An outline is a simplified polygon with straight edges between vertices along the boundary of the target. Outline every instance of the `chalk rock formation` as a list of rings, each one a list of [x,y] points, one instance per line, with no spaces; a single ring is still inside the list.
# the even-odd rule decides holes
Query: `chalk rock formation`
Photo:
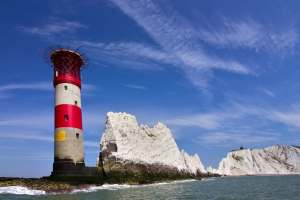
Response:
[[[183,150],[182,149],[181,154],[185,162],[185,164],[187,168],[190,173],[195,174],[200,173],[198,172],[204,173],[206,172],[202,163],[201,162],[199,157],[198,154],[193,155],[195,156],[190,156]]]
[[[210,165],[206,170],[208,173],[215,174],[219,174],[219,170],[211,167]]]
[[[252,149],[254,150],[246,149],[233,151],[228,153],[227,157],[222,159],[222,161],[220,162],[218,171],[220,174],[231,175],[261,174],[283,174],[300,173],[300,149],[292,146],[286,145],[277,145],[262,149]]]
[[[204,168],[198,156],[198,155],[191,157],[184,152],[184,156],[182,156],[174,139],[169,129],[161,123],[157,123],[152,129],[145,125],[138,126],[137,122],[135,117],[129,114],[123,113],[117,113],[109,112],[107,115],[107,120],[105,129],[100,142],[100,152],[98,160],[98,165],[102,165],[105,172],[106,173],[113,171],[125,172],[126,173],[130,172],[137,173],[145,171],[147,172],[162,173],[168,173],[172,172],[181,173],[196,173],[197,170],[204,171]]]

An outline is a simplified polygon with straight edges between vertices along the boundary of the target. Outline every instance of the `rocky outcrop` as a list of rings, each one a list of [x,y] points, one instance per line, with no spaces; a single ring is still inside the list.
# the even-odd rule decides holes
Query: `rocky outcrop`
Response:
[[[226,175],[236,175],[259,174],[285,174],[300,173],[300,150],[299,148],[287,145],[277,145],[262,149],[252,149],[254,150],[246,149],[238,150],[229,152],[226,158],[223,158],[219,165],[218,173]]]
[[[190,156],[183,150],[182,149],[181,154],[185,162],[185,164],[189,172],[193,174],[201,173],[205,173],[206,172],[202,163],[201,162],[199,157],[198,154],[193,155],[195,156]]]
[[[210,166],[206,169],[207,173],[214,174],[219,174],[219,173],[218,169],[213,168]]]
[[[112,172],[131,173],[137,174],[142,173],[171,174],[197,174],[197,172],[205,172],[204,168],[197,154],[191,157],[184,151],[180,152],[176,143],[169,129],[163,123],[158,123],[152,128],[150,128],[146,125],[139,126],[134,116],[124,113],[115,113],[109,112],[107,115],[107,120],[104,133],[103,134],[100,143],[100,154],[97,162],[99,166],[103,167],[105,175]]]

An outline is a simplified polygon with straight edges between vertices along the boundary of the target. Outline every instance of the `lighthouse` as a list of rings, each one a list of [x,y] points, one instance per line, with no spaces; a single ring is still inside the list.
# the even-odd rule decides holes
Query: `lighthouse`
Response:
[[[55,92],[54,111],[54,157],[53,170],[50,176],[57,176],[66,175],[70,176],[83,174],[83,168],[85,165],[84,159],[83,136],[81,102],[81,70],[88,69],[87,67],[89,60],[86,55],[86,54],[80,51],[81,45],[77,48],[66,46],[56,45],[58,46],[50,47],[46,51],[40,50],[45,53],[43,56],[46,62],[50,64],[53,69],[53,84]]]

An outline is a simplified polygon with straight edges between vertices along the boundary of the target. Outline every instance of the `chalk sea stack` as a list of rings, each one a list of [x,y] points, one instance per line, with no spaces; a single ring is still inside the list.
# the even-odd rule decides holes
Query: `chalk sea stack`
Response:
[[[169,175],[183,177],[188,177],[200,175],[205,173],[204,167],[201,162],[198,155],[190,156],[184,151],[180,152],[170,130],[163,124],[159,122],[152,128],[150,128],[146,125],[138,125],[136,118],[132,115],[125,113],[117,113],[109,112],[107,115],[107,120],[104,132],[100,142],[100,152],[97,162],[99,166],[103,167],[104,173],[108,175],[116,173],[131,174],[141,174],[145,173],[155,175]]]
[[[300,174],[300,151],[299,147],[287,145],[277,145],[269,147],[262,149],[254,149],[252,150],[248,149],[244,149],[232,151],[228,153],[227,157],[222,159],[217,170],[213,169],[216,173],[227,175],[244,175],[267,174]]]

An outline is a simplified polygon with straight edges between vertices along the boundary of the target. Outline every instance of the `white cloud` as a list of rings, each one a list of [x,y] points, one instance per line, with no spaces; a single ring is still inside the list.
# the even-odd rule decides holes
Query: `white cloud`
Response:
[[[90,141],[84,140],[84,146],[95,147],[101,148],[100,147],[100,146],[99,142]]]
[[[146,31],[156,44],[152,45],[134,42],[106,43],[87,41],[83,41],[71,39],[71,43],[80,43],[87,47],[87,54],[102,65],[112,64],[116,66],[130,68],[134,70],[153,70],[151,71],[163,70],[162,64],[167,64],[172,65],[182,70],[187,79],[209,99],[212,99],[210,80],[215,77],[214,70],[222,70],[232,73],[257,75],[265,70],[259,67],[254,63],[247,63],[247,61],[239,61],[233,57],[221,57],[214,53],[210,53],[206,49],[207,44],[214,49],[221,49],[225,51],[232,49],[250,50],[254,53],[261,52],[267,52],[282,57],[293,54],[294,48],[298,43],[298,34],[294,29],[292,24],[275,31],[268,26],[257,22],[249,17],[236,19],[231,19],[224,17],[220,17],[217,23],[212,24],[212,20],[208,20],[202,14],[197,24],[192,23],[183,16],[177,13],[171,6],[161,5],[159,1],[111,0],[115,5],[131,18]],[[18,28],[27,33],[45,38],[49,38],[66,33],[67,37],[73,35],[80,29],[87,29],[87,26],[75,21],[67,21],[51,17],[42,27],[28,27],[20,26]],[[267,94],[271,96],[272,92]]]
[[[286,125],[286,126],[300,128],[300,122],[299,124],[300,118],[300,112],[295,110],[293,111],[286,112],[278,111],[272,110],[274,111],[269,112],[267,116],[268,119],[282,123]]]
[[[147,88],[142,86],[134,85],[130,85],[124,84],[125,87],[127,87],[135,89],[146,90]]]
[[[38,134],[28,132],[24,134],[16,133],[4,134],[0,134],[0,138],[12,138],[20,140],[24,139],[29,140],[33,140],[48,141],[52,142],[54,141],[54,137],[45,136]]]
[[[257,75],[264,71],[255,64],[248,65],[245,61],[242,63],[234,59],[217,57],[206,52],[204,47],[201,42],[205,43],[219,49],[249,49],[255,53],[262,51],[282,57],[293,54],[294,48],[298,41],[298,35],[292,26],[284,27],[278,31],[274,31],[267,26],[259,23],[250,18],[230,20],[224,17],[219,19],[219,23],[212,26],[210,20],[204,19],[199,19],[197,25],[193,24],[175,11],[171,6],[167,8],[156,1],[110,0],[127,15],[137,22],[150,36],[159,46],[155,48],[150,48],[145,45],[131,44],[113,44],[112,54],[117,53],[116,46],[124,46],[117,50],[119,54],[125,54],[126,51],[132,55],[147,58],[152,61],[171,64],[182,69],[189,81],[204,93],[209,98],[213,98],[209,91],[211,87],[209,83],[210,79],[214,77],[213,70],[222,70],[234,73]],[[98,48],[104,48],[102,43]]]
[[[280,31],[275,31],[270,28],[263,25],[255,21],[250,18],[246,19],[240,19],[230,20],[223,17],[221,24],[215,28],[207,24],[209,27],[208,29],[200,25],[199,32],[199,37],[203,40],[211,44],[216,45],[220,48],[247,48],[252,49],[256,51],[265,51],[272,54],[276,54],[280,56],[292,53],[291,49],[292,50],[298,42],[298,33],[291,27],[285,27]]]
[[[229,125],[229,122],[240,119],[241,118],[246,114],[243,112],[236,111],[236,108],[231,111],[218,110],[214,112],[208,113],[194,114],[185,116],[181,116],[174,119],[164,120],[163,120],[166,124],[170,125],[187,126],[195,126],[208,130],[217,130]]]
[[[87,91],[93,91],[97,89],[97,86],[96,85],[88,84],[82,84],[82,90]]]
[[[0,91],[4,91],[20,89],[37,90],[53,90],[53,84],[49,82],[39,82],[41,83],[37,83],[21,84],[14,84],[4,85],[0,86]]]
[[[255,136],[248,134],[243,133],[239,134],[226,133],[222,132],[211,132],[198,137],[196,138],[198,139],[194,139],[194,141],[204,145],[210,144],[208,145],[223,146],[231,146],[234,144],[243,145],[248,144],[252,144],[265,143],[270,141],[274,141],[278,140],[278,138],[273,136],[272,137],[268,136],[269,137],[263,136]]]
[[[286,134],[284,140],[281,137],[282,134],[278,133],[283,131],[287,134],[294,131],[295,127],[298,131],[300,127],[299,120],[300,122],[300,109],[292,107],[287,111],[271,109],[266,107],[264,108],[245,104],[243,105],[236,103],[232,103],[230,104],[224,105],[217,110],[206,113],[193,114],[184,116],[178,116],[172,119],[162,120],[165,124],[177,127],[197,127],[199,130],[197,135],[191,135],[187,134],[186,137],[193,138],[190,140],[204,144],[220,145],[236,143],[245,143],[249,144],[254,143],[262,143],[272,141],[292,141],[296,136],[291,134],[288,138]],[[273,130],[273,128],[278,123],[285,125],[279,130]]]
[[[198,33],[190,24],[187,20],[180,16],[174,11],[167,11],[162,9],[151,1],[141,2],[133,1],[113,0],[114,3],[129,16],[135,20],[162,48],[167,55],[171,55],[175,58],[179,65],[184,64],[184,67],[190,67],[199,69],[206,68],[218,68],[239,73],[250,73],[250,70],[246,66],[234,61],[224,61],[216,57],[207,56],[203,49],[195,39]]]
[[[77,5],[83,2],[76,2],[76,5],[73,0],[62,0],[57,2],[55,4],[51,4],[53,7],[54,8],[49,10],[51,10],[56,14],[70,14],[75,15],[77,12],[77,15],[79,10],[80,12],[80,7],[83,5]]]
[[[8,156],[0,156],[0,159],[5,160],[53,160],[53,155],[37,155],[25,156],[27,155],[15,156],[10,155]]]
[[[108,44],[100,43],[94,43],[86,41],[80,41],[81,44],[84,45],[91,47],[94,47],[102,50],[104,53],[112,55],[112,56],[116,54],[122,55],[133,56],[139,56],[146,57],[160,61],[167,60],[171,60],[171,59],[170,55],[169,55],[164,52],[153,47],[152,46],[134,42],[122,43],[112,43]]]
[[[275,95],[271,92],[267,90],[263,91],[268,95],[274,98],[275,98]]]
[[[32,35],[40,37],[44,39],[50,40],[57,36],[57,35],[69,37],[73,34],[79,29],[86,29],[89,27],[86,25],[84,25],[79,22],[75,21],[70,21],[59,19],[54,17],[50,17],[45,23],[45,25],[41,27],[32,27],[18,26],[17,29],[21,30],[26,33]]]
[[[259,90],[270,96],[274,98],[276,98],[276,97],[271,91],[267,90],[264,88],[260,86],[261,87],[258,87]]]
[[[0,86],[0,99],[4,99],[13,97],[15,95],[10,94],[9,92],[12,90],[41,90],[54,91],[53,84],[54,83],[48,82],[40,82],[36,83],[28,83],[16,84],[12,84],[4,85]],[[98,95],[92,92],[95,92],[97,90],[97,86],[90,84],[82,84],[82,89],[86,92],[81,94],[81,95],[87,97],[91,96],[95,96]],[[1,126],[1,121],[0,124]]]
[[[111,43],[107,44],[101,43],[94,43],[86,41],[80,41],[76,42],[88,47],[85,52],[93,59],[101,62],[97,64],[107,66],[102,63],[111,63],[116,66],[121,67],[129,68],[134,70],[145,71],[143,70],[152,71],[163,70],[156,62],[171,63],[172,59],[166,54],[162,51],[158,50],[151,46],[137,43],[133,42],[125,43]]]
[[[54,111],[52,110],[42,111],[38,109],[37,112],[33,112],[27,109],[17,109],[17,112],[6,113],[0,116],[0,133],[12,133],[6,137],[14,137],[18,138],[18,137],[22,138],[46,140],[50,141],[52,137],[52,142],[53,140],[52,134],[54,130],[53,128],[54,124]],[[50,137],[42,135],[41,131],[51,134]],[[1,137],[5,137],[6,134],[2,134]],[[23,130],[27,130],[26,133],[23,133]]]

